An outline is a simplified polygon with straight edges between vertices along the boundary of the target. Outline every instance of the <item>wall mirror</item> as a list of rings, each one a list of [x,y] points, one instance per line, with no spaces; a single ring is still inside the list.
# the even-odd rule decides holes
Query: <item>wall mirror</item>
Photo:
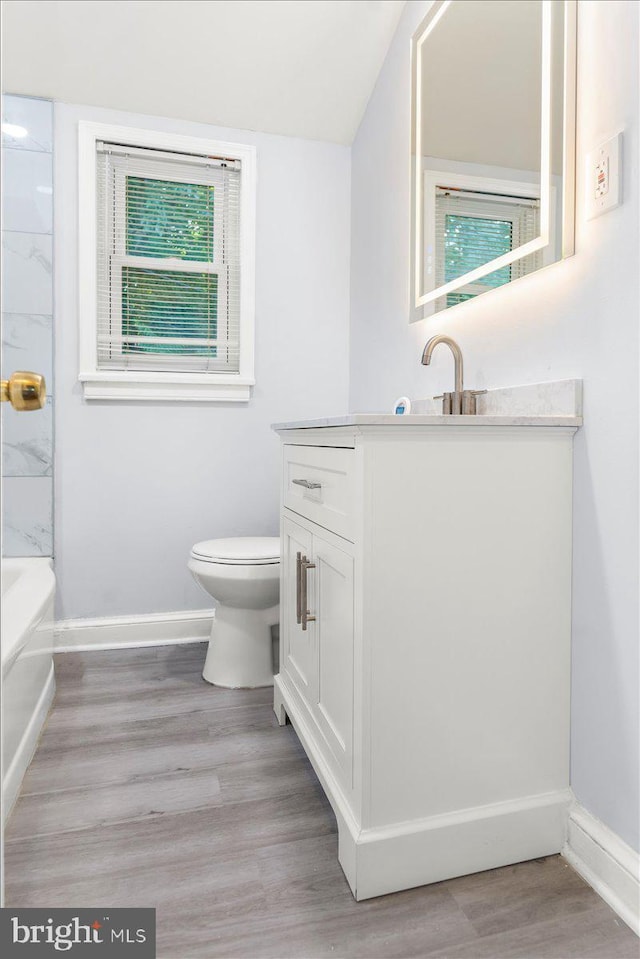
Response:
[[[576,0],[436,0],[412,39],[412,196],[411,321],[418,320],[500,287],[573,253],[574,221]]]

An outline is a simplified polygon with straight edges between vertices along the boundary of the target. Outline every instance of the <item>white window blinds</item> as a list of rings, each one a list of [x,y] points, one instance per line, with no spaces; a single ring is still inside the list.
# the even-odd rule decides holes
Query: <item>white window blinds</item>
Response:
[[[525,244],[539,235],[539,200],[442,187],[437,187],[435,202],[435,257],[436,287],[452,281]],[[444,304],[439,301],[439,307],[450,306],[541,268],[541,253],[536,253],[503,267],[448,295]]]
[[[238,372],[240,355],[240,161],[199,157],[99,142],[97,160],[97,369],[108,370],[169,371],[216,373]]]

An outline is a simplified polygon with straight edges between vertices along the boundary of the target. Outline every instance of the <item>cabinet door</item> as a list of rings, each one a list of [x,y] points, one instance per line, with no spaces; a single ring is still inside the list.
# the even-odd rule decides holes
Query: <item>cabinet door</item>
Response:
[[[315,700],[317,684],[317,669],[315,649],[315,633],[310,623],[307,630],[303,631],[297,620],[298,591],[297,586],[297,554],[300,553],[311,561],[312,551],[312,534],[285,516],[283,520],[283,539],[280,624],[281,646],[281,670],[285,672],[299,693],[311,708]]]
[[[313,534],[313,561],[316,568],[308,570],[310,609],[315,618],[314,626],[317,646],[317,685],[313,712],[319,727],[341,773],[343,782],[350,787],[352,783],[352,759],[354,692],[354,579],[353,556],[324,539],[321,535]]]

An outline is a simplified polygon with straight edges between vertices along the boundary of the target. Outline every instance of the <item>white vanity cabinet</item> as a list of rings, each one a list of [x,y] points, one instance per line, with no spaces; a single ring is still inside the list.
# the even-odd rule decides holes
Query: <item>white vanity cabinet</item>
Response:
[[[357,899],[558,852],[563,845],[568,804],[572,439],[578,421],[572,418],[422,417],[352,417],[327,425],[276,426],[283,442],[281,636],[280,673],[275,677],[274,708],[281,724],[289,716],[336,813],[339,833],[339,860]]]

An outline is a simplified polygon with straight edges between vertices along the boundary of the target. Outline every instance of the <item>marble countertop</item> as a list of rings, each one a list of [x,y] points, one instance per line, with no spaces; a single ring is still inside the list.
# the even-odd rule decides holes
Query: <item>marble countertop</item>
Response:
[[[299,421],[285,422],[271,425],[274,431],[344,427],[373,427],[377,426],[407,428],[425,426],[479,426],[519,426],[578,427],[582,425],[582,418],[574,415],[453,415],[431,414],[406,414],[400,415],[385,413],[352,413],[339,416]]]
[[[412,414],[397,415],[392,413],[351,413],[340,416],[279,423],[272,426],[275,431],[345,427],[396,427],[400,428],[421,427],[467,426],[568,427],[577,428],[582,425],[582,380],[572,379],[489,389],[477,395],[477,415],[444,415],[440,412],[442,403],[434,397],[412,401]]]

